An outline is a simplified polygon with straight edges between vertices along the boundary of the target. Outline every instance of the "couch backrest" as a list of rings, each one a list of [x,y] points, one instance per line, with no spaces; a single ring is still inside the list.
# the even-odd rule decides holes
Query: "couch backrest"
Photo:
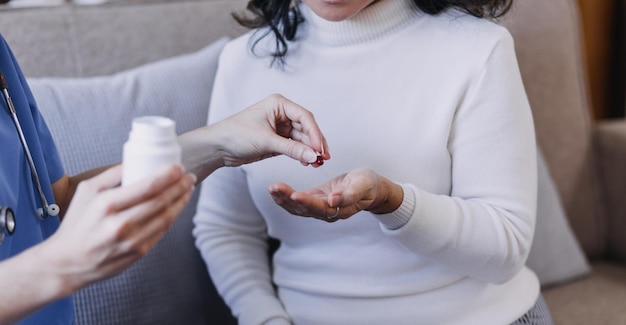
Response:
[[[161,59],[195,51],[222,37],[239,35],[243,30],[237,26],[230,15],[231,11],[244,9],[246,0],[178,0],[176,1],[154,1],[154,3],[130,2],[126,4],[114,3],[95,6],[85,6],[67,5],[52,7],[0,10],[0,31],[12,48],[25,74],[29,77],[49,76],[70,77],[82,77],[109,74]],[[114,33],[116,37],[106,37]]]
[[[516,49],[523,78],[533,111],[538,143],[545,156],[552,175],[558,188],[564,207],[574,231],[587,255],[593,258],[603,255],[606,249],[606,234],[607,221],[599,203],[600,197],[595,170],[591,130],[593,122],[590,117],[587,79],[585,74],[578,8],[575,0],[517,0],[512,11],[503,20],[503,24],[509,28],[516,42]]]

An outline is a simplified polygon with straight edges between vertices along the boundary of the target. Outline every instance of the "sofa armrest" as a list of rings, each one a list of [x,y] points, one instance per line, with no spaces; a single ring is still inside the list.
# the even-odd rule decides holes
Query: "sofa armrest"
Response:
[[[626,197],[624,196],[626,192],[626,120],[619,120],[614,120],[598,122],[595,132],[595,137],[598,161],[597,162],[598,172],[605,211],[608,218],[608,239],[609,255],[613,258],[626,263]]]

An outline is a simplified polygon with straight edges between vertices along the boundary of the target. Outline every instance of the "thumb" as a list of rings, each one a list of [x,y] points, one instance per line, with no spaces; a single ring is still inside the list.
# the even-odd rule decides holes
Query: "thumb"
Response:
[[[301,162],[312,163],[316,162],[317,158],[317,153],[313,149],[306,145],[300,142],[285,138],[278,137],[272,142],[273,148],[270,149],[277,153],[285,155],[293,159],[297,160]]]
[[[105,170],[101,173],[89,179],[89,180],[98,191],[101,191],[110,188],[114,187],[120,184],[122,176],[122,164],[118,164],[114,166]]]

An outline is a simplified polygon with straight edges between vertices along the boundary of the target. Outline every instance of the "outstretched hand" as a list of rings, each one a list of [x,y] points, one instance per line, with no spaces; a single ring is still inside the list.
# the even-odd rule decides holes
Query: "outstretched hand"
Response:
[[[370,169],[356,169],[348,173],[340,175],[315,187],[298,192],[285,183],[274,183],[268,189],[274,201],[283,208],[292,214],[305,217],[311,217],[329,222],[333,222],[340,219],[347,219],[360,211],[365,210],[375,213],[389,213],[398,208],[402,201],[403,193],[401,186],[391,182]]]

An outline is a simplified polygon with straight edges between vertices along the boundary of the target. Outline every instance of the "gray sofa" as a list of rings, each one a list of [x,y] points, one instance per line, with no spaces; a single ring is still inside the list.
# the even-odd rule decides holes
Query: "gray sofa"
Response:
[[[181,0],[177,1],[130,1],[83,7],[68,5],[50,8],[0,9],[0,30],[11,46],[31,84],[33,92],[57,142],[68,173],[72,174],[94,167],[119,161],[132,117],[151,114],[167,116],[176,120],[178,133],[204,125],[218,54],[226,39],[242,32],[231,20],[230,11],[245,8],[246,0]],[[533,109],[541,158],[539,162],[540,179],[537,230],[528,264],[539,276],[556,324],[626,324],[626,199],[626,123],[622,121],[591,121],[580,41],[579,21],[575,0],[518,0],[513,10],[502,22],[513,34],[524,81]],[[205,266],[194,246],[191,234],[195,198],[166,235],[148,255],[122,274],[76,293],[77,324],[236,324],[213,287]]]

